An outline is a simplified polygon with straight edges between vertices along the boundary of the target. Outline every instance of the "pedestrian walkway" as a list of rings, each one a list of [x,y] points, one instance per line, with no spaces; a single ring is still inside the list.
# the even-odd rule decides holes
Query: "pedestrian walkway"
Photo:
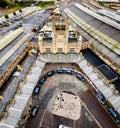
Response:
[[[39,81],[39,77],[41,74],[41,72],[45,64],[46,63],[41,62],[38,58],[35,62],[35,60],[34,58],[35,63],[34,64],[32,68],[31,67],[31,71],[26,77],[25,79],[26,71],[28,72],[29,71],[25,69],[28,68],[30,68],[32,64],[33,63],[29,62],[32,58],[30,56],[29,61],[26,61],[27,65],[26,64],[25,65],[24,63],[25,67],[23,67],[24,73],[21,73],[21,75],[19,77],[22,75],[24,75],[23,79],[24,83],[23,81],[20,85],[20,89],[19,91],[15,96],[13,105],[10,106],[8,111],[7,115],[0,124],[0,128],[4,128],[2,127],[9,128],[14,128],[16,127],[18,122],[20,119],[24,109],[25,109],[26,106],[32,94],[34,88],[37,83],[38,79]],[[10,94],[14,95],[15,92],[11,92]],[[6,96],[3,97],[7,99],[9,98],[6,98]],[[6,107],[4,106],[6,105],[2,106],[2,107]],[[30,66],[28,66],[29,63]],[[36,72],[34,71],[37,70]],[[11,89],[11,86],[10,87]]]

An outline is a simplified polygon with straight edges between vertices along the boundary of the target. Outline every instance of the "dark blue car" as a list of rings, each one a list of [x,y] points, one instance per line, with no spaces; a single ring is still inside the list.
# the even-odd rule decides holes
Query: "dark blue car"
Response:
[[[97,92],[96,96],[98,100],[99,100],[102,105],[105,105],[106,103],[106,101],[102,94],[98,93]]]
[[[74,71],[70,70],[71,69],[67,69],[66,68],[65,73],[72,75],[74,74]]]
[[[110,114],[119,125],[120,123],[120,118],[118,116],[117,112],[112,108],[108,108],[108,111]]]
[[[40,90],[40,86],[38,85],[36,86],[35,87],[33,92],[35,93],[33,94],[39,94]]]
[[[50,71],[46,73],[48,74],[47,75],[48,77],[54,75],[56,73],[54,71]]]
[[[39,83],[39,84],[43,84],[47,78],[48,77],[44,76],[40,78]]]
[[[65,73],[65,70],[61,68],[58,68],[57,71],[58,74],[62,74]]]
[[[84,76],[82,76],[82,75],[78,73],[76,77],[83,82],[84,80]]]

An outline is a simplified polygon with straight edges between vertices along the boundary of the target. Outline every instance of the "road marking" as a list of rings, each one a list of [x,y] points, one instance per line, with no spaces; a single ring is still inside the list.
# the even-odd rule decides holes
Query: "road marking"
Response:
[[[9,108],[12,110],[21,112],[23,110],[13,108]]]
[[[44,112],[40,122],[39,127],[40,128],[44,117],[46,112],[46,110],[44,110]]]
[[[26,88],[33,89],[35,87],[25,86],[23,87]]]
[[[28,100],[28,98],[22,97],[17,95],[16,97],[22,99]]]
[[[95,118],[88,108],[84,102],[80,99],[81,102],[86,109],[88,111],[92,118],[93,118],[100,128],[103,128],[101,125]]]
[[[2,125],[3,125],[10,128],[15,128],[13,126],[2,123]]]
[[[120,99],[120,97],[119,97],[112,102],[113,104],[118,100]]]
[[[104,93],[110,90],[111,88],[112,87],[108,88],[102,93]]]

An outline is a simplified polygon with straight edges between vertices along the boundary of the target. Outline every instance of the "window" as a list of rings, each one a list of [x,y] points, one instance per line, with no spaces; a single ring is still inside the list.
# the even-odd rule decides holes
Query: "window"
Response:
[[[70,52],[74,52],[75,50],[75,48],[70,48]]]
[[[58,52],[62,52],[63,50],[63,48],[58,48]]]
[[[46,52],[51,52],[51,49],[50,48],[46,48]]]

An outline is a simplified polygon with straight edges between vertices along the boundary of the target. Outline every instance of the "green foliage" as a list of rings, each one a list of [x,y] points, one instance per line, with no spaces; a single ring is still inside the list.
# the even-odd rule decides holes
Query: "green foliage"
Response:
[[[8,6],[8,3],[4,0],[0,0],[0,7],[3,7],[1,8]]]
[[[104,2],[100,2],[98,3],[102,6],[104,6]]]
[[[18,11],[22,13],[22,9],[21,9]]]
[[[7,19],[10,17],[6,14],[4,17]]]
[[[25,0],[24,2],[23,0],[19,2],[19,5],[21,5],[25,4]]]
[[[19,2],[10,2],[13,0],[0,0],[0,7],[5,8],[6,8],[6,5],[9,9],[14,8],[18,8],[16,9],[21,8],[23,8],[27,6],[30,6],[32,4],[29,2],[30,3],[26,2],[24,1],[26,0],[23,0]]]
[[[17,5],[21,7],[31,6],[30,5],[32,4],[24,1],[26,0],[21,0],[23,1],[20,1]]]
[[[36,5],[42,8],[44,8],[50,6],[54,4],[54,1],[44,1],[40,2]]]
[[[13,12],[13,15],[16,15],[16,12]]]

